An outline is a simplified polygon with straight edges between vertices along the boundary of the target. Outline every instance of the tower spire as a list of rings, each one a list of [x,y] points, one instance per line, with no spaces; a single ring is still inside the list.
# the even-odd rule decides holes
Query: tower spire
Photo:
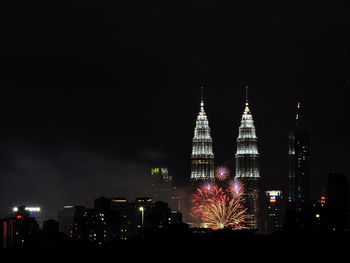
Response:
[[[201,99],[200,108],[201,106],[200,111],[203,116],[205,114],[204,107],[204,97],[203,92],[204,94],[203,89],[204,91],[203,86],[201,86]]]
[[[246,100],[244,113],[245,115],[250,114],[250,112],[248,100],[248,87],[247,85],[245,86],[246,90]]]
[[[203,96],[204,93],[204,89],[202,85],[201,87],[201,106],[204,106],[204,94]]]
[[[297,104],[297,112],[295,122],[296,120],[296,125],[298,125],[300,118],[300,114],[301,108],[300,110],[301,106],[301,102],[299,101]]]
[[[203,103],[203,86],[201,86],[201,100]]]
[[[246,90],[246,106],[248,106],[248,86],[247,85],[245,86]]]
[[[211,139],[209,124],[208,119],[204,110],[204,104],[203,87],[201,87],[201,96],[200,111],[197,117],[192,144],[191,167],[191,183],[195,186],[206,181],[210,181],[214,179],[214,157],[212,143],[212,137]]]

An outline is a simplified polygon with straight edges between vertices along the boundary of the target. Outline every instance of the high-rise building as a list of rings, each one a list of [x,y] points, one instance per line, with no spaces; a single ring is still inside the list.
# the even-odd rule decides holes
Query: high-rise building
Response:
[[[58,211],[57,219],[58,217],[59,227],[59,231],[63,233],[72,238],[73,236],[74,223],[75,217],[81,214],[82,214],[85,209],[85,207],[81,206],[75,206],[67,205]]]
[[[197,186],[199,184],[208,181],[214,180],[214,157],[212,143],[212,139],[210,133],[209,123],[204,109],[203,88],[202,89],[202,96],[200,106],[200,111],[197,117],[192,146],[191,165],[191,182],[193,186]]]
[[[130,202],[125,198],[111,198],[111,209],[119,213],[120,217],[120,240],[129,240],[137,237],[142,229],[143,226],[148,229],[153,228],[160,228],[171,225],[180,224],[182,223],[182,215],[180,212],[172,210],[169,208],[168,204],[160,201],[154,203],[151,198],[147,197],[142,198],[136,198],[134,202]]]
[[[23,206],[14,207],[12,212],[16,214],[20,214],[24,216],[27,216],[34,217],[37,222],[38,222],[39,226],[39,228],[42,228],[43,222],[43,215],[41,207],[25,206],[21,205]]]
[[[297,212],[302,212],[303,208],[305,208],[306,204],[310,199],[310,182],[309,159],[310,159],[309,152],[309,136],[304,124],[302,124],[300,116],[301,110],[301,106],[298,102],[297,108],[297,112],[294,126],[289,135],[288,143],[289,151],[289,199],[290,203],[294,204]]]
[[[169,173],[167,168],[161,167],[151,168],[151,185],[149,191],[151,197],[154,202],[161,201],[165,202],[173,209],[180,210],[180,198],[178,193],[172,182],[172,177]]]
[[[283,198],[282,191],[278,190],[267,190],[269,191],[265,191],[265,201],[264,222],[264,232],[267,234],[272,234],[278,231],[282,230],[283,222]]]
[[[241,119],[241,123],[239,129],[239,134],[237,140],[237,150],[235,156],[236,165],[235,170],[235,180],[240,180],[243,184],[244,188],[244,192],[243,196],[245,200],[245,205],[247,209],[247,217],[245,227],[249,229],[258,229],[258,221],[260,176],[258,162],[259,157],[256,132],[252,115],[249,108],[248,99],[247,95],[244,112]]]
[[[5,218],[4,220],[0,221],[2,230],[2,240],[1,244],[2,248],[13,247],[22,247],[29,246],[34,244],[36,239],[39,232],[39,225],[34,216],[34,212],[38,212],[38,208],[30,209],[24,206],[23,206],[13,208],[13,214],[9,217]]]
[[[105,242],[111,241],[115,241],[120,240],[120,213],[111,209],[111,199],[105,197],[101,197],[94,200],[94,204],[95,204],[93,209],[85,209],[74,216],[74,220],[73,239],[79,240],[84,240],[92,242],[101,245]]]
[[[296,165],[295,158],[295,132],[296,131],[292,130],[289,132],[288,139],[288,177],[289,183],[288,196],[289,200],[288,200],[291,204],[295,199],[295,163]]]

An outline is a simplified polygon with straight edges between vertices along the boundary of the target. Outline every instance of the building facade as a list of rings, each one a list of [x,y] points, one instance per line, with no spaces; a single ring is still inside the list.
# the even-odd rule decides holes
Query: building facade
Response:
[[[37,236],[40,230],[39,225],[35,217],[32,209],[29,209],[23,206],[13,208],[13,213],[10,217],[0,220],[1,231],[1,248],[10,248],[12,247],[17,248],[21,248],[35,244]]]
[[[309,136],[307,131],[305,127],[302,123],[301,116],[301,105],[302,104],[298,103],[297,108],[297,112],[294,126],[289,135],[288,142],[289,147],[288,151],[289,157],[289,202],[294,206],[298,213],[302,213],[304,208],[307,206],[307,203],[310,199],[310,170],[309,165],[310,159],[309,148]]]
[[[166,202],[171,208],[176,210],[180,210],[180,198],[176,188],[174,186],[172,181],[172,177],[169,173],[168,169],[163,167],[156,167],[151,169],[151,185],[149,190],[149,194],[153,201],[155,202],[159,201]]]
[[[239,129],[239,134],[237,140],[237,150],[235,156],[235,180],[240,180],[244,187],[244,192],[243,196],[245,200],[245,205],[247,209],[247,217],[245,227],[249,229],[258,229],[259,196],[260,180],[260,175],[258,163],[259,156],[256,132],[252,115],[249,108],[248,99],[246,99],[245,108],[241,119],[241,123]]]
[[[74,218],[73,239],[76,240],[83,240],[91,242],[96,244],[101,245],[105,242],[116,241],[120,240],[120,214],[116,211],[111,210],[111,199],[105,197],[101,197],[94,200],[94,208],[90,209],[85,209],[80,211],[76,214]]]
[[[282,230],[284,217],[283,208],[284,202],[282,192],[281,190],[267,190],[265,192],[264,205],[265,203],[264,212],[264,233],[267,234],[272,234],[274,233]]]
[[[59,224],[59,231],[62,233],[66,234],[67,236],[71,238],[73,237],[74,221],[76,216],[82,214],[85,209],[85,207],[81,206],[75,206],[67,205],[58,211],[57,217]]]
[[[196,124],[194,131],[194,135],[192,144],[191,167],[191,184],[195,187],[204,182],[214,180],[214,157],[212,141],[208,119],[205,112],[204,107],[203,94],[202,97],[200,107],[200,111],[197,117]]]

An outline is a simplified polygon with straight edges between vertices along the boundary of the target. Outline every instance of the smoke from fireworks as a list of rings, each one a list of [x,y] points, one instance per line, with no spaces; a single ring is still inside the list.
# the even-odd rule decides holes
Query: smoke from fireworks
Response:
[[[193,216],[202,221],[207,227],[220,229],[227,228],[242,229],[246,216],[246,209],[243,204],[243,184],[239,181],[235,180],[230,182],[227,189],[222,188],[213,183],[207,183],[198,188],[196,192],[193,196],[192,205],[193,203],[192,212]],[[229,179],[227,174],[226,178],[221,180]]]

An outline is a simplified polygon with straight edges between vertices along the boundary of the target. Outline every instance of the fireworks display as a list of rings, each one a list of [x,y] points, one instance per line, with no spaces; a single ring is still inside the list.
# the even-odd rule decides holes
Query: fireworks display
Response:
[[[192,199],[192,214],[195,218],[200,219],[203,224],[210,228],[217,229],[229,228],[238,229],[242,229],[246,216],[246,208],[244,208],[243,190],[243,185],[240,181],[234,180],[236,181],[230,181],[227,188],[220,187],[214,183],[207,183],[198,188]],[[228,170],[220,166],[216,171],[216,177],[221,181],[229,180]],[[225,174],[225,177],[220,175]],[[221,179],[218,178],[219,175]]]
[[[242,195],[244,191],[244,187],[242,182],[238,179],[234,180],[231,180],[229,183],[228,190],[232,197],[237,197],[242,196]]]
[[[198,193],[194,194],[194,197],[192,201],[193,207],[193,215],[197,218],[202,218],[203,216],[204,208],[225,198],[225,194],[222,190],[222,189],[215,185],[216,184],[206,183],[199,188],[198,187],[197,192]]]
[[[228,179],[229,175],[229,170],[227,168],[223,167],[219,167],[216,169],[215,176],[219,181],[223,181],[227,179]]]

